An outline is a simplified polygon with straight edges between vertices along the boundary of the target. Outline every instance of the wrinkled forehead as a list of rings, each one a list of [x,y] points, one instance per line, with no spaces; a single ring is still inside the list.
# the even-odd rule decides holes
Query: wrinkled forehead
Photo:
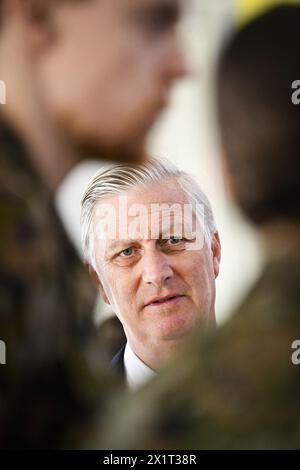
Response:
[[[95,242],[105,242],[106,247],[112,245],[117,241],[125,240],[138,241],[148,240],[167,239],[171,237],[177,237],[191,239],[195,231],[200,229],[198,222],[199,218],[195,210],[196,208],[189,203],[184,193],[176,180],[169,179],[162,184],[156,184],[149,187],[104,198],[97,203],[94,209],[93,220]]]
[[[162,221],[166,222],[168,218],[172,221],[183,213],[185,205],[188,201],[182,189],[175,178],[166,178],[160,182],[129,190],[103,198],[96,203],[94,210],[93,218],[95,224],[103,225],[103,223],[113,225],[117,223],[119,227],[140,221],[145,221],[150,218],[154,221]]]

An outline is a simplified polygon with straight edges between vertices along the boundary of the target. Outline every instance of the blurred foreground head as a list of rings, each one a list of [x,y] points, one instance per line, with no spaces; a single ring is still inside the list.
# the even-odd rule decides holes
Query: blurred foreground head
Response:
[[[245,26],[232,37],[222,53],[219,65],[217,78],[219,119],[226,166],[232,191],[238,203],[245,214],[253,223],[260,226],[275,222],[284,223],[299,222],[300,216],[300,106],[293,103],[292,96],[295,92],[291,85],[300,78],[299,39],[300,7],[296,6],[277,7]]]
[[[35,98],[38,91],[49,114],[71,140],[85,149],[103,152],[102,157],[115,157],[120,150],[124,160],[136,160],[141,153],[147,133],[160,113],[167,103],[168,92],[173,81],[185,74],[185,66],[177,40],[176,26],[180,16],[180,0],[0,0],[1,14],[0,57],[1,77],[7,84],[8,106],[17,105],[22,101],[21,90]],[[25,91],[24,82],[31,83],[30,91]]]

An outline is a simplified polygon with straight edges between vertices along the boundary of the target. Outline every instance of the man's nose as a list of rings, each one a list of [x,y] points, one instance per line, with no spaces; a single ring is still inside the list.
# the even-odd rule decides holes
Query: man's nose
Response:
[[[158,252],[145,255],[144,260],[142,276],[143,281],[148,284],[151,284],[158,288],[163,286],[167,280],[173,276],[173,271],[167,260],[165,255],[161,253]]]

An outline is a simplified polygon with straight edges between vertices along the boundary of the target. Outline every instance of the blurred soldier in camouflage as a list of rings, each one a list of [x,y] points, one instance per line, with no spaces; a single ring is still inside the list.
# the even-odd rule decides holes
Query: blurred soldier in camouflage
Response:
[[[228,181],[236,200],[246,216],[255,226],[265,248],[266,265],[258,281],[233,317],[215,333],[211,333],[204,341],[195,338],[185,353],[164,376],[132,398],[132,407],[127,406],[122,418],[118,417],[118,439],[115,430],[113,446],[152,448],[202,449],[209,448],[297,448],[300,443],[300,367],[292,358],[294,341],[300,338],[300,156],[300,107],[292,103],[292,83],[300,77],[299,40],[300,7],[276,7],[233,35],[222,54],[219,62],[217,84],[219,119]]]
[[[141,157],[147,132],[166,103],[168,90],[173,81],[186,72],[178,46],[175,28],[179,15],[180,6],[178,0],[88,0],[84,1],[28,0],[1,0],[0,63],[1,79],[6,85],[6,104],[0,104],[0,225],[0,339],[6,343],[6,365],[0,365],[0,447],[54,447],[73,442],[78,428],[83,432],[85,423],[98,402],[105,407],[105,399],[110,389],[99,367],[101,357],[92,318],[95,294],[53,208],[53,195],[60,182],[73,166],[87,155],[89,150],[100,157],[138,161]]]

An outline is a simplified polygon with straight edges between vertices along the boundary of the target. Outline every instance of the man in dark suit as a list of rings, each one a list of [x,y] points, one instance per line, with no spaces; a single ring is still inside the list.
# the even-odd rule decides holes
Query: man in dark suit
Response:
[[[300,157],[300,107],[292,99],[294,81],[300,78],[299,41],[300,6],[277,7],[249,23],[233,35],[223,51],[218,68],[218,108],[227,178],[233,194],[244,213],[255,226],[264,246],[266,263],[261,276],[228,323],[201,341],[196,337],[160,379],[145,389],[129,403],[123,404],[123,418],[118,410],[118,430],[113,430],[114,440],[106,445],[127,447],[196,449],[221,448],[299,448],[300,424],[300,370],[299,361],[300,317]],[[125,431],[129,418],[132,431],[130,435]]]
[[[125,344],[117,353],[113,358],[111,362],[111,369],[119,375],[123,377],[125,376],[124,358],[125,348]]]
[[[82,202],[82,225],[83,245],[86,262],[104,300],[114,311],[123,325],[127,339],[126,345],[113,360],[114,369],[124,375],[130,388],[135,390],[153,377],[183,344],[186,337],[198,325],[204,330],[215,325],[215,280],[218,275],[221,247],[210,203],[191,176],[180,171],[171,162],[154,159],[147,163],[138,165],[118,165],[108,170],[100,171],[89,184]]]

